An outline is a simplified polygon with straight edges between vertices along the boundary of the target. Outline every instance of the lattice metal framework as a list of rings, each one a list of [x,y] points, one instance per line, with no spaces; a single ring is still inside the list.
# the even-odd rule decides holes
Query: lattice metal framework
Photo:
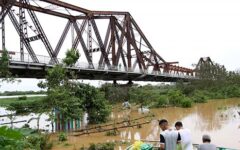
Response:
[[[67,36],[71,29],[76,35],[72,43],[72,48],[79,49],[83,51],[82,57],[86,57],[87,62],[90,68],[94,68],[93,61],[94,53],[99,53],[98,68],[99,69],[107,67],[109,69],[114,70],[119,67],[123,67],[125,71],[133,71],[138,68],[143,73],[147,71],[156,74],[164,72],[171,73],[181,73],[189,75],[193,75],[193,70],[186,68],[177,66],[177,62],[168,62],[161,57],[152,46],[146,37],[143,32],[129,12],[105,11],[93,11],[70,4],[57,0],[41,0],[37,1],[27,0],[0,0],[1,11],[0,16],[0,22],[2,25],[2,48],[5,48],[5,17],[8,16],[15,28],[20,38],[20,46],[21,60],[24,61],[24,48],[26,49],[34,62],[38,63],[39,61],[31,44],[32,41],[41,40],[51,59],[50,63],[56,64],[58,61],[57,57]],[[57,44],[54,49],[45,33],[40,21],[37,16],[36,12],[67,19],[68,21]],[[108,22],[108,25],[106,33],[104,37],[100,34],[101,29],[96,22],[99,20],[104,20]],[[28,32],[29,28],[36,34],[29,37]],[[27,15],[33,24],[28,26]],[[84,31],[87,31],[87,40],[83,35]],[[66,12],[56,11],[60,8],[66,10]],[[19,9],[18,13],[12,9],[13,7]],[[76,15],[72,15],[69,11],[74,11]],[[97,47],[94,48],[93,43],[96,42]]]

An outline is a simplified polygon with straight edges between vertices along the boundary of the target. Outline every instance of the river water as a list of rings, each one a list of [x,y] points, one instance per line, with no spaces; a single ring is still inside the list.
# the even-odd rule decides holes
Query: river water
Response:
[[[76,136],[69,135],[68,140],[69,146],[64,146],[60,144],[56,144],[53,148],[57,150],[66,149],[79,148],[90,143],[97,143],[109,141],[129,141],[132,143],[136,140],[140,139],[155,140],[159,140],[159,135],[160,131],[157,119],[163,118],[167,119],[173,128],[175,121],[182,121],[185,128],[191,129],[192,135],[193,143],[202,143],[201,138],[203,134],[209,134],[212,138],[212,142],[218,146],[226,147],[231,148],[240,149],[240,99],[229,99],[225,100],[212,100],[207,103],[201,104],[196,104],[191,108],[181,108],[173,107],[167,108],[151,109],[150,113],[156,114],[152,121],[148,124],[142,126],[142,128],[138,128],[134,127],[121,129],[119,135],[115,136],[106,136],[105,133],[96,133],[88,135]],[[122,110],[118,108],[115,108],[112,114],[112,118],[120,120],[125,118],[129,115],[132,119],[137,118],[144,115],[135,110]],[[57,141],[57,136],[53,136],[52,139]],[[125,147],[119,146],[118,149],[122,149]],[[143,121],[139,120],[139,122],[145,122]]]
[[[151,140],[159,140],[159,135],[160,131],[157,120],[164,118],[168,120],[172,128],[176,121],[182,121],[185,128],[191,129],[192,135],[193,143],[201,143],[201,138],[203,134],[209,134],[212,138],[212,142],[218,146],[226,147],[231,148],[240,149],[240,99],[228,99],[224,100],[212,100],[207,103],[200,104],[196,104],[191,108],[181,108],[175,107],[152,109],[144,114],[140,113],[136,107],[131,110],[123,110],[120,105],[114,107],[111,117],[115,122],[119,122],[123,120],[130,119],[130,120],[152,114],[156,115],[152,118],[144,118],[131,123],[133,124],[139,123],[143,123],[150,120],[150,123],[142,125],[142,128],[132,127],[125,128],[119,129],[119,134],[116,136],[105,136],[106,132],[89,134],[90,135],[72,136],[80,133],[70,132],[69,134],[67,142],[69,146],[64,146],[64,144],[60,144],[57,141],[57,134],[53,134],[51,139],[55,142],[53,149],[58,150],[71,150],[74,148],[78,149],[83,146],[87,146],[91,143],[98,143],[110,141],[116,142],[117,141],[127,141],[132,143],[136,140],[142,139]],[[47,119],[49,118],[47,114],[42,114],[40,121],[40,128],[51,132],[51,122]],[[36,118],[38,114],[31,113],[30,115],[22,116],[15,116],[14,121],[28,120],[31,118]],[[10,122],[10,119],[8,117],[0,118],[0,124]],[[29,123],[31,128],[37,128],[37,122],[38,121],[34,120]],[[3,108],[0,108],[0,115],[11,113]],[[20,127],[25,124],[25,122],[12,125],[15,127]],[[123,149],[127,146],[121,146],[116,147],[119,149]],[[117,126],[124,126],[122,123]],[[111,128],[114,126],[110,126],[107,128]],[[85,122],[83,120],[82,124]],[[112,122],[111,120],[108,124]]]

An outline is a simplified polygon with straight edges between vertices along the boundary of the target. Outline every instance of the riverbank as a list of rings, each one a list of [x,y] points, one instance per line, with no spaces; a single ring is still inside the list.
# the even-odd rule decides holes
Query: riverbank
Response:
[[[230,99],[225,99],[211,100],[206,103],[195,104],[190,108],[182,108],[176,107],[158,108],[150,109],[150,113],[154,114],[155,116],[149,124],[145,124],[140,128],[134,127],[119,129],[119,133],[115,136],[106,136],[106,132],[100,133],[88,134],[80,136],[73,136],[74,133],[68,133],[68,140],[64,142],[58,142],[58,134],[54,134],[50,137],[53,142],[53,150],[71,150],[75,148],[79,149],[84,146],[87,147],[91,143],[97,143],[112,142],[121,141],[125,144],[117,144],[116,149],[123,149],[127,145],[134,142],[136,140],[140,139],[155,140],[159,140],[159,132],[160,132],[157,119],[164,118],[168,119],[171,126],[173,126],[175,122],[181,120],[186,128],[189,128],[192,132],[193,143],[201,143],[201,136],[206,133],[212,137],[212,142],[218,146],[233,148],[240,148],[240,128],[239,130],[240,122],[240,117],[238,113],[240,110],[240,98],[234,98]],[[132,119],[141,117],[144,114],[139,113],[137,109],[127,110],[122,110],[119,106],[118,109],[113,109],[111,117],[113,122],[114,118],[117,121],[124,120],[127,116],[131,116]],[[235,137],[231,140],[226,140],[222,136],[227,137]]]
[[[0,96],[0,106],[2,107],[6,107],[10,105],[11,104],[15,103],[19,103],[23,102],[28,103],[40,101],[47,95],[26,95],[26,99],[20,100],[22,99],[18,97],[22,97],[22,94],[21,96],[17,95],[13,96]]]

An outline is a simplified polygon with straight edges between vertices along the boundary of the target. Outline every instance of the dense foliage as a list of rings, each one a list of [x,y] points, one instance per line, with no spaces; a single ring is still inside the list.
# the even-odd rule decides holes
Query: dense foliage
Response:
[[[49,136],[44,134],[39,133],[31,129],[25,128],[17,129],[13,129],[3,126],[5,127],[0,127],[0,149],[3,150],[23,150],[27,149],[42,150],[47,150],[51,149],[52,145],[52,144],[48,142],[49,140]]]
[[[127,86],[121,86],[123,87],[116,86],[112,84],[110,84],[106,83],[108,84],[103,84],[100,89],[101,91],[105,93],[105,97],[108,101],[112,103],[121,102],[125,100],[128,100],[130,95],[129,94],[129,89],[131,89]]]
[[[70,49],[66,52],[66,56],[64,60],[63,59],[64,64],[68,65],[66,66],[71,66],[75,64],[79,58],[80,56],[79,52],[77,51],[79,50],[74,49]]]
[[[101,90],[105,92],[105,97],[110,101],[114,100],[115,101],[122,102],[127,99],[132,103],[136,103],[141,106],[158,107],[174,106],[187,107],[191,107],[193,103],[202,103],[207,102],[208,99],[220,99],[227,98],[240,97],[240,76],[239,72],[228,72],[225,67],[215,63],[210,64],[203,64],[197,68],[196,73],[199,80],[193,80],[186,83],[179,81],[175,84],[154,86],[149,85],[143,86],[138,86],[136,85],[129,88],[118,86],[103,85]]]
[[[116,143],[109,142],[108,143],[104,143],[94,144],[90,144],[90,147],[86,150],[114,150],[115,144]]]
[[[8,53],[6,49],[5,48],[2,52],[0,59],[0,77],[4,77],[7,78],[12,74],[9,72],[8,63],[9,65],[9,60]]]
[[[53,68],[49,69],[46,78],[46,82],[39,83],[39,87],[46,88],[47,90],[47,96],[44,102],[50,108],[59,110],[66,120],[70,118],[74,119],[78,119],[82,117],[84,112],[88,112],[88,119],[89,123],[101,123],[106,121],[108,116],[110,113],[110,108],[106,101],[104,97],[99,90],[92,86],[84,84],[79,83],[76,79],[76,74],[65,67],[68,66],[72,66],[78,60],[79,55],[76,51],[71,49],[67,52],[67,56],[64,60],[64,64],[54,66]],[[77,54],[78,56],[73,56]]]

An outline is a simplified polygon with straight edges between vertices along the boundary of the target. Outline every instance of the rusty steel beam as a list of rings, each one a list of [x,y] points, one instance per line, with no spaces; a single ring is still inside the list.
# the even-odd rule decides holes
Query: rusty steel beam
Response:
[[[114,11],[113,11],[91,11],[90,15],[94,15],[92,16],[99,15],[106,15],[110,16],[115,15],[129,15],[129,12]]]
[[[103,42],[101,37],[97,26],[95,20],[91,19],[91,23],[95,33],[96,37],[98,41],[98,43],[100,47],[101,52],[104,58],[104,60],[110,70],[111,66],[108,56],[106,52],[106,48]]]
[[[16,0],[6,0],[8,1],[4,0],[2,0],[0,1],[1,3],[2,9],[0,13],[0,24],[4,19],[5,17],[11,9],[11,8]]]
[[[130,60],[132,60],[131,51],[131,44],[130,46],[131,42],[131,38],[130,27],[130,19],[129,15],[126,15],[127,26],[126,31],[127,29],[126,37],[127,35],[127,55],[128,65],[128,69],[131,69],[132,65],[132,61]]]
[[[143,66],[144,70],[146,70],[147,69],[143,59],[143,55],[144,56],[138,48],[136,42],[132,26],[131,25],[130,23],[130,31],[129,31],[131,36],[132,36],[131,40],[131,44],[134,48],[137,56],[137,58],[139,62],[139,67],[141,70]]]
[[[38,32],[40,36],[41,41],[42,41],[49,55],[53,61],[54,63],[58,63],[58,61],[54,53],[54,51],[44,31],[40,23],[40,22],[37,17],[34,11],[33,11],[29,9],[27,9],[28,13],[36,28],[36,29]],[[30,3],[26,0],[23,0],[23,3],[28,4]]]
[[[96,16],[98,15],[94,16],[89,16],[91,17],[83,15],[78,15],[80,16],[75,16],[75,19],[90,19],[88,18],[95,19],[109,19],[113,16]]]
[[[120,30],[121,34],[120,38],[118,38],[118,48],[116,58],[116,64],[120,63],[119,62],[120,56],[122,52],[123,54],[122,50],[123,51],[122,49],[124,36],[124,32],[121,31],[125,31],[127,23],[126,24],[126,19],[124,19],[122,30]],[[115,22],[116,26],[118,22],[117,21],[116,19]],[[118,35],[117,31],[115,31],[116,33],[116,35]]]
[[[38,63],[39,62],[38,58],[37,58],[35,53],[34,52],[34,51],[31,46],[28,40],[27,39],[27,38],[23,33],[22,37],[23,35],[23,43],[25,46],[27,50],[33,61],[34,62]],[[20,26],[16,18],[12,12],[10,11],[8,14],[8,15],[14,26],[19,36],[20,36]]]
[[[125,70],[126,72],[127,70],[127,65],[123,52],[122,44],[123,45],[124,34],[122,33],[120,38],[118,34],[116,29],[115,27],[115,31],[118,44],[118,47],[116,59],[116,63],[118,66],[120,57],[121,56]]]
[[[1,32],[2,34],[1,38],[2,36],[2,49],[4,49],[5,51],[6,47],[6,43],[5,30],[5,23],[4,18],[1,24],[2,26]]]
[[[67,34],[69,31],[71,24],[70,20],[69,20],[66,25],[62,34],[54,51],[54,56],[57,58],[58,55],[62,46],[65,39],[66,38]]]
[[[109,23],[107,31],[105,37],[104,46],[107,47],[108,42],[110,34],[111,29],[110,24],[111,23]],[[102,53],[101,54],[99,62],[99,67],[103,67],[106,65],[102,62],[104,61],[104,57]],[[109,54],[111,46],[112,46],[110,43],[107,49],[107,54]]]
[[[133,25],[139,33],[143,39],[150,49],[152,52],[153,50],[154,56],[155,58],[157,56],[162,62],[166,63],[166,62],[161,56],[157,54],[155,50],[154,50],[152,46],[142,31],[136,22],[131,15],[131,21]],[[156,58],[155,59],[156,61]]]
[[[113,17],[110,18],[110,23],[111,35],[111,39],[110,43],[111,41],[112,51],[112,65],[115,67],[117,67],[116,60],[116,47],[115,43],[116,39],[115,34],[115,18]]]
[[[160,69],[158,64],[158,62],[159,64],[158,59],[164,63],[166,63],[166,61],[159,55],[157,53],[153,48],[152,46],[144,34],[140,28],[137,24],[136,22],[133,18],[132,16],[131,18],[131,22],[141,36],[141,37],[147,45],[151,51],[153,57],[155,62],[154,69],[153,67],[154,71],[160,71]]]
[[[83,38],[82,35],[81,31],[78,26],[76,20],[75,22],[74,20],[73,25],[75,29],[79,40],[81,44],[86,57],[89,64],[91,68],[94,68],[93,63],[87,48]]]
[[[79,12],[86,14],[89,14],[91,11],[87,9],[73,5],[68,3],[57,0],[39,0],[45,2],[58,6],[69,9]]]
[[[123,34],[127,39],[128,40],[130,40],[130,44],[132,45],[135,50],[137,57],[139,65],[139,68],[142,69],[142,66],[145,70],[146,68],[146,66],[143,60],[142,54],[140,54],[140,52],[136,44],[134,36],[134,33],[131,34],[132,37],[128,37],[128,33],[124,31],[124,30],[118,22],[116,22],[117,27],[118,27]],[[131,27],[130,29],[132,29]]]
[[[78,34],[74,41],[72,47],[73,49],[77,49],[78,46],[80,41],[79,38]],[[83,21],[80,27],[80,31],[81,35],[82,35],[87,24],[87,20],[83,20]]]
[[[105,67],[106,64],[109,69],[113,69],[117,67],[121,58],[126,72],[130,69],[135,69],[136,65],[138,65],[139,69],[143,71],[147,70],[149,66],[153,66],[153,71],[159,71],[163,70],[166,72],[181,72],[188,73],[192,71],[191,69],[176,66],[172,65],[178,62],[168,62],[163,59],[154,49],[138,25],[129,12],[119,11],[93,11],[64,2],[57,0],[41,0],[43,3],[55,5],[58,7],[65,8],[66,10],[78,12],[80,14],[77,16],[73,16],[68,12],[63,13],[48,9],[40,6],[41,5],[35,6],[30,4],[29,0],[8,0],[0,0],[0,6],[2,6],[3,10],[0,15],[0,24],[1,22],[1,18],[5,18],[4,14],[9,14],[10,18],[14,25],[16,29],[20,34],[23,43],[34,61],[37,62],[37,58],[34,58],[34,53],[28,40],[28,36],[23,34],[23,24],[20,19],[20,26],[12,12],[9,12],[12,6],[19,7],[21,13],[21,9],[27,9],[29,15],[33,22],[38,32],[41,39],[49,54],[53,61],[57,60],[56,58],[65,40],[71,26],[73,26],[77,34],[77,36],[73,42],[72,48],[77,48],[78,44],[81,43],[81,47],[84,52],[90,67],[94,68],[93,64],[93,60],[90,53],[91,49],[87,47],[82,35],[86,27],[86,24],[89,20],[95,33],[97,40],[98,45],[99,43],[101,54],[99,62],[98,60],[99,66]],[[67,23],[57,44],[55,50],[53,50],[35,13],[38,12],[46,14],[63,18],[68,19],[68,23]],[[97,19],[105,19],[109,21],[107,32],[103,39],[100,34],[99,29],[95,21]],[[139,48],[135,38],[135,34],[140,34],[140,43]],[[142,39],[146,43],[147,51],[142,51],[141,47],[142,45]],[[121,15],[124,19],[123,24],[119,22],[115,17]],[[78,27],[77,20],[83,20],[81,27]],[[133,57],[136,57],[136,61],[132,65]],[[11,3],[10,7],[6,7],[6,3]],[[4,44],[4,35],[2,38]],[[125,43],[126,41],[126,50],[125,48]],[[2,30],[4,31],[4,26]],[[21,45],[22,49],[24,47]]]
[[[19,7],[32,10],[33,11],[34,11],[47,14],[63,18],[70,19],[75,19],[75,17],[70,15],[54,11],[47,9],[42,8],[40,7],[34,6],[30,4],[21,3],[16,1],[17,2],[14,2],[13,6],[18,7]],[[4,3],[0,0],[0,5],[2,6],[3,4]]]

